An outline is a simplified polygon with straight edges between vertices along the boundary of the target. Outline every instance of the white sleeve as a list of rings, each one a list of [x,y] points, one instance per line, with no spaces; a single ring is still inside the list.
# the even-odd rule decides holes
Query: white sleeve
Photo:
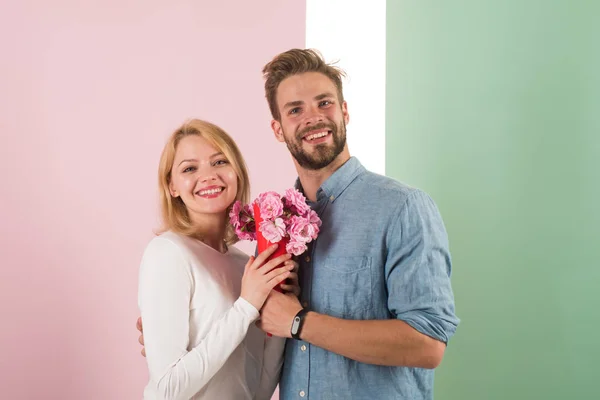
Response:
[[[271,337],[265,336],[265,343],[262,369],[259,387],[254,397],[254,400],[270,400],[279,381],[283,360],[283,356],[286,340],[287,339],[274,336]]]
[[[156,238],[148,245],[141,262],[139,282],[139,300],[150,379],[163,399],[188,399],[200,391],[221,367],[246,336],[249,325],[258,318],[259,313],[252,305],[242,298],[238,298],[232,307],[218,320],[212,323],[212,327],[199,345],[188,352],[189,340],[189,323],[190,301],[194,287],[190,270],[181,250],[176,244],[166,239]]]

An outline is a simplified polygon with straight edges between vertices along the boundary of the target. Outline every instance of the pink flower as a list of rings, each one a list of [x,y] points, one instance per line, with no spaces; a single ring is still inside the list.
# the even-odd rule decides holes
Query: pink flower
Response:
[[[302,216],[306,215],[311,209],[306,202],[304,195],[295,188],[290,188],[285,191],[285,197],[286,207],[290,208],[292,213],[296,213]]]
[[[229,214],[231,224],[234,228],[236,234],[240,240],[256,240],[255,225],[252,208],[247,205],[242,207],[241,202],[236,200]]]
[[[273,219],[279,217],[283,214],[283,204],[279,194],[271,191],[272,192],[265,192],[260,194],[257,200],[259,205],[261,217],[264,220]]]
[[[286,251],[291,254],[298,256],[305,252],[307,248],[306,244],[304,242],[291,240],[286,246]]]
[[[238,199],[233,205],[231,210],[230,211],[229,215],[231,224],[237,229],[240,225],[240,212],[242,209],[242,205],[240,201]]]
[[[255,241],[256,239],[256,233],[252,232],[247,232],[240,230],[235,232],[237,233],[236,234],[240,240],[244,240]]]
[[[272,243],[276,243],[280,241],[286,234],[285,224],[282,218],[277,218],[273,221],[262,221],[259,228],[265,239]]]
[[[288,231],[290,236],[291,241],[303,242],[308,243],[313,239],[314,231],[314,227],[309,222],[306,218],[301,217],[293,215],[290,219],[290,223]]]
[[[289,243],[285,248],[290,254],[299,255],[306,251],[308,243],[316,239],[320,231],[321,221],[317,213],[309,207],[303,194],[295,189],[287,189],[283,198],[277,193],[272,191],[261,193],[253,203],[244,205],[238,200],[234,203],[229,214],[230,221],[239,239],[244,240],[257,240],[257,229],[258,228],[266,240],[273,243],[278,243],[284,238],[289,238]],[[254,204],[258,204],[263,222],[257,227],[254,212]]]
[[[252,206],[250,205],[245,205],[243,208],[243,212],[240,216],[240,223],[243,224],[249,221],[254,221],[254,211]]]
[[[309,212],[307,217],[310,223],[315,225],[318,227],[320,227],[322,223],[318,215],[315,211],[311,209]]]
[[[316,240],[320,231],[319,226],[315,224],[308,224],[307,228],[306,229],[308,234],[311,238],[311,240]]]

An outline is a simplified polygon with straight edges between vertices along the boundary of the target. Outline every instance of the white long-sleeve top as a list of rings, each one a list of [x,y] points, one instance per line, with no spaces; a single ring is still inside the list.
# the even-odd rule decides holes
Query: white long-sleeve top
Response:
[[[139,303],[144,331],[144,340],[149,371],[149,381],[144,391],[144,400],[167,399],[216,399],[221,400],[236,399],[270,399],[277,385],[282,364],[285,339],[267,336],[252,323],[260,316],[258,310],[240,296],[242,274],[249,256],[232,246],[223,254],[197,240],[171,232],[167,232],[152,239],[145,250],[141,264],[139,278]]]

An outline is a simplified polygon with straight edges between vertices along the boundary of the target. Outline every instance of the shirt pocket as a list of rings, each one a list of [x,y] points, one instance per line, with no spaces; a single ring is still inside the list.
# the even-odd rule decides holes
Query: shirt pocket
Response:
[[[332,257],[323,261],[322,266],[313,283],[317,283],[319,290],[318,302],[325,312],[330,315],[347,319],[365,319],[372,308],[372,291],[371,258],[364,256]]]

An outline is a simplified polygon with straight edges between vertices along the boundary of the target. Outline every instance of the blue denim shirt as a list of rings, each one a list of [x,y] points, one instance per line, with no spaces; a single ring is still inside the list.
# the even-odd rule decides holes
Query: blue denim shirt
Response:
[[[323,221],[318,238],[300,258],[301,302],[312,311],[346,319],[364,320],[397,318],[406,322],[420,332],[446,343],[454,333],[459,321],[454,312],[454,300],[450,281],[451,261],[445,228],[435,203],[423,192],[386,177],[368,171],[353,157],[328,178],[317,192],[317,202],[310,204]],[[340,399],[397,399],[416,400],[433,398],[434,371],[420,368],[376,366],[355,361],[302,341],[288,339],[280,385],[280,400],[299,399],[327,400]],[[302,189],[297,181],[297,189]]]

